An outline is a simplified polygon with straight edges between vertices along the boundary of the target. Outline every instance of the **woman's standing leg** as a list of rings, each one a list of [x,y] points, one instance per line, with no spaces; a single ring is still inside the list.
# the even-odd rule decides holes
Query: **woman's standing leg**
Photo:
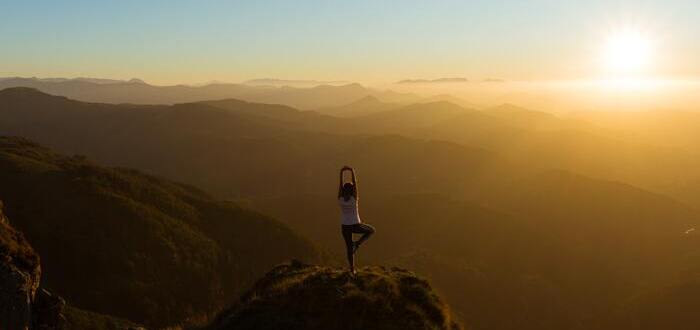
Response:
[[[354,244],[352,236],[353,231],[352,227],[354,226],[341,225],[342,230],[342,235],[346,246],[346,250],[347,258],[350,270],[354,273]]]

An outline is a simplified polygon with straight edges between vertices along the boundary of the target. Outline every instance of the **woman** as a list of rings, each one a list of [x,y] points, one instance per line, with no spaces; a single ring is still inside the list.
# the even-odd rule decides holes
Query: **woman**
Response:
[[[348,166],[344,166],[340,171],[340,178],[338,192],[338,198],[341,211],[342,234],[345,242],[347,255],[350,271],[353,275],[356,273],[354,266],[354,254],[359,248],[376,230],[370,225],[361,222],[358,209],[358,199],[356,175],[354,169]],[[343,175],[346,170],[351,172],[351,182],[343,183]],[[359,240],[353,241],[353,234],[362,234]]]

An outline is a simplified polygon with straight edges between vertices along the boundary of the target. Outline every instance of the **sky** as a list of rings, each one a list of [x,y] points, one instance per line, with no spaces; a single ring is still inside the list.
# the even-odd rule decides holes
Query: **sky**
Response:
[[[69,1],[0,0],[0,76],[75,77],[82,76],[121,79],[139,78],[154,84],[203,83],[211,81],[235,82],[256,78],[338,80],[380,84],[403,79],[453,77],[464,77],[474,80],[493,78],[520,81],[587,79],[601,74],[600,50],[611,30],[629,27],[642,32],[654,43],[654,60],[645,73],[655,77],[700,77],[700,42],[700,1],[683,0],[651,1],[579,1],[511,0],[499,1],[435,0],[355,0],[351,1],[319,0],[194,1],[172,0]]]

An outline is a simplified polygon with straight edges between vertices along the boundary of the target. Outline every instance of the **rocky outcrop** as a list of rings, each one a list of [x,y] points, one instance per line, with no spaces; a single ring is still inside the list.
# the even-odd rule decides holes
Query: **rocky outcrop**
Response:
[[[38,256],[31,247],[22,234],[10,226],[8,220],[2,212],[2,204],[0,201],[0,329],[24,330],[43,329],[60,329],[63,317],[62,312],[65,302],[59,297],[55,296],[44,290],[39,288],[40,284],[41,270]]]
[[[25,329],[29,328],[32,316],[31,312],[32,300],[38,287],[38,283],[33,274],[24,272],[11,265],[0,263],[0,328],[5,329]]]
[[[64,311],[66,307],[66,302],[62,297],[55,295],[44,289],[39,288],[32,303],[32,323],[34,327],[33,329],[64,329],[65,320]]]
[[[456,330],[462,328],[453,318],[448,307],[432,289],[429,283],[409,271],[397,268],[371,267],[362,268],[354,277],[347,270],[328,267],[307,265],[296,261],[275,268],[257,282],[249,292],[235,305],[220,314],[207,330],[241,330],[292,329],[381,330]]]

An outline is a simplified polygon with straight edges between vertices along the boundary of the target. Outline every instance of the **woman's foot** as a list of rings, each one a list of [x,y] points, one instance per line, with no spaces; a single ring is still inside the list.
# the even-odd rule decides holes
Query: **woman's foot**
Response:
[[[353,242],[353,248],[352,253],[355,254],[359,248],[360,246],[361,245],[357,242]]]

